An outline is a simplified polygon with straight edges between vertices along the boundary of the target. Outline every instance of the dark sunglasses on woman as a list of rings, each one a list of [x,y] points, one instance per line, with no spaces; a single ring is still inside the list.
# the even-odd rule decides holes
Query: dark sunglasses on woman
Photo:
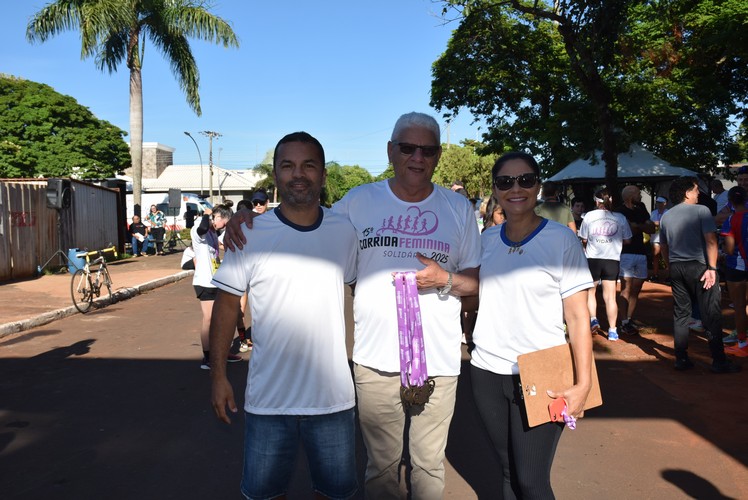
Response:
[[[536,185],[538,181],[538,176],[534,173],[528,173],[517,176],[513,176],[499,175],[494,178],[494,184],[497,189],[504,191],[511,189],[514,185],[516,181],[521,188],[528,189]]]

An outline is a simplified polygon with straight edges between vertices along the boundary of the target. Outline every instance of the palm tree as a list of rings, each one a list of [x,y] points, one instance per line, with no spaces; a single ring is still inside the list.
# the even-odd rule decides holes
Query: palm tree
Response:
[[[229,47],[239,47],[239,42],[229,23],[209,12],[202,1],[182,0],[58,0],[47,5],[29,21],[26,33],[28,42],[44,41],[61,32],[78,28],[81,34],[81,59],[95,56],[95,63],[100,70],[107,69],[111,74],[123,60],[130,72],[130,130],[134,204],[141,205],[142,166],[143,107],[141,74],[146,38],[159,49],[168,60],[189,105],[200,116],[199,73],[187,38],[196,38]]]
[[[275,204],[277,201],[277,190],[275,184],[273,173],[273,169],[272,152],[269,160],[266,155],[266,159],[261,163],[251,169],[259,176],[263,177],[255,184],[254,189],[263,189],[267,192],[273,192],[272,200]]]

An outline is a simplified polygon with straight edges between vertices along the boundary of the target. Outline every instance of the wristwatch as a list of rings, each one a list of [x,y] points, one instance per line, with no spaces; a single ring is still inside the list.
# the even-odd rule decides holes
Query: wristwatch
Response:
[[[441,297],[446,296],[451,291],[453,282],[453,274],[450,272],[448,272],[448,278],[446,286],[437,289],[438,296]]]
[[[707,270],[711,270],[716,271],[716,267],[709,265],[707,265]]]

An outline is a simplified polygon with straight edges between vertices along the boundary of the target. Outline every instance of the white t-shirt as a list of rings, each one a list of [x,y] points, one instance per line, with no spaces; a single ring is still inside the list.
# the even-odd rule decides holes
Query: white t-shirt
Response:
[[[284,218],[278,208],[256,218],[252,230],[242,227],[247,243],[242,250],[225,254],[224,260],[214,277],[213,285],[235,295],[242,295],[249,290],[251,308],[253,351],[250,359],[244,409],[249,413],[272,415],[307,415],[328,414],[352,408],[356,402],[345,342],[344,283],[355,282],[356,238],[354,230],[346,218],[321,207],[319,223],[309,227],[299,227]]]
[[[195,271],[193,277],[193,286],[200,286],[210,288],[215,288],[211,283],[214,271],[219,266],[218,255],[218,238],[216,233],[212,228],[202,237],[197,234],[198,223],[190,231],[192,246],[196,258]]]
[[[544,220],[535,232],[525,239],[519,250],[513,250],[505,235],[505,225],[491,227],[482,234],[482,253],[480,275],[480,305],[473,337],[475,348],[472,352],[472,365],[501,375],[518,374],[517,355],[564,344],[565,338],[562,299],[593,286],[591,275],[581,246],[575,234],[559,223]]]
[[[465,197],[448,189],[434,185],[434,191],[424,200],[417,203],[406,202],[395,197],[387,180],[356,187],[332,207],[335,212],[347,215],[356,229],[359,249],[358,272],[354,303],[355,334],[353,362],[381,371],[395,373],[400,371],[397,313],[392,272],[419,270],[424,267],[416,258],[417,251],[436,260],[443,268],[454,273],[465,269],[478,267],[480,256],[480,238],[472,205]],[[461,351],[460,299],[452,294],[440,298],[435,289],[419,290],[428,376],[456,376],[460,373]]]
[[[585,216],[578,234],[580,238],[587,240],[586,251],[587,258],[602,259],[620,261],[620,257],[624,239],[629,239],[633,236],[629,223],[623,214],[601,209],[588,212]]]

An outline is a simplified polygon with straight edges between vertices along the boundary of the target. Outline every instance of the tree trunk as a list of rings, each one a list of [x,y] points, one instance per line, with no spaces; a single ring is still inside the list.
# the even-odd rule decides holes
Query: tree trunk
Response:
[[[617,186],[617,177],[618,159],[614,120],[611,109],[611,95],[609,89],[600,75],[594,58],[583,46],[578,46],[576,36],[570,22],[558,26],[559,32],[562,36],[570,62],[571,67],[577,76],[581,85],[595,106],[601,136],[602,158],[605,165],[605,176],[606,186],[613,196],[618,197]]]
[[[610,194],[615,198],[613,204],[620,204],[622,200],[620,198],[617,184],[618,152],[613,121],[610,111],[609,103],[604,106],[601,105],[598,110],[598,119],[601,130],[602,138],[602,159],[605,165],[605,182]]]
[[[142,180],[143,132],[143,110],[142,87],[141,69],[137,66],[130,69],[130,147],[132,162],[133,186],[133,203],[137,206],[135,214],[141,206]]]

